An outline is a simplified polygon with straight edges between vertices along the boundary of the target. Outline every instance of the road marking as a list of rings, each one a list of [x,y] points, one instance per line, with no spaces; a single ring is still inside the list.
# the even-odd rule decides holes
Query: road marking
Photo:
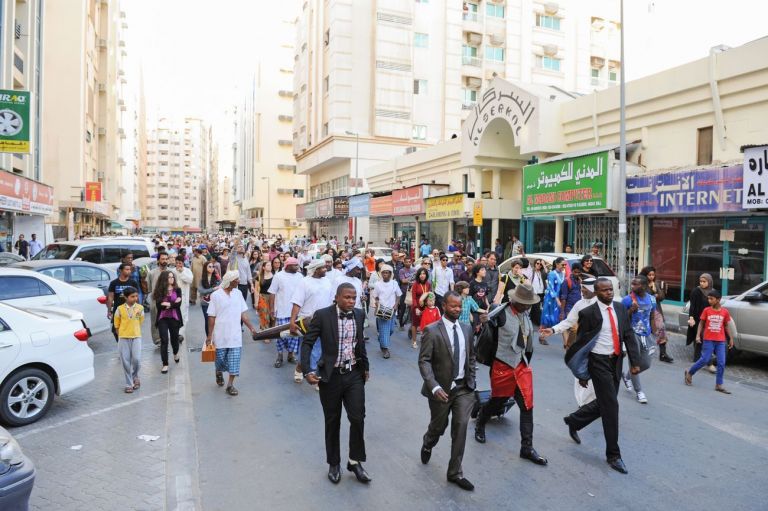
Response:
[[[22,432],[13,436],[17,439],[27,437],[35,434],[53,429],[76,422],[83,419],[110,412],[124,407],[133,405],[140,402],[167,394],[167,390],[163,390],[125,402],[116,404],[96,411],[83,414],[60,422]]]
[[[738,422],[729,422],[725,423],[696,411],[691,410],[680,407],[673,407],[677,410],[712,427],[730,435],[745,441],[760,448],[768,450],[768,437],[755,428],[749,426]]]

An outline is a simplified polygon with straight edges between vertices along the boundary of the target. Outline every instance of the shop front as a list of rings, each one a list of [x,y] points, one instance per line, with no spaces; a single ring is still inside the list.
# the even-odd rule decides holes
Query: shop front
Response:
[[[393,231],[392,210],[392,193],[385,194],[373,194],[370,201],[369,224],[369,240],[376,244],[383,244],[395,235]]]
[[[349,218],[352,223],[352,227],[351,231],[354,235],[353,239],[358,240],[361,236],[366,241],[375,241],[370,236],[370,224],[369,220],[370,212],[370,205],[371,193],[352,195],[348,198],[349,208]]]
[[[401,246],[401,250],[406,249],[408,254],[415,256],[418,251],[419,241],[421,238],[419,216],[424,214],[424,200],[425,194],[424,185],[416,186],[392,191],[392,210],[394,229],[394,236],[400,240]]]
[[[33,180],[4,171],[0,171],[0,240],[3,250],[10,251],[19,234],[24,234],[26,239],[30,239],[32,233],[36,233],[38,240],[44,243],[51,243],[54,239],[48,239],[45,223],[45,216],[52,214],[54,201],[53,188]]]
[[[314,202],[314,215],[310,223],[310,233],[318,238],[324,236],[328,239],[335,237],[342,242],[344,238],[352,236],[352,227],[349,217],[349,203],[347,197],[333,197],[319,200]],[[306,216],[310,208],[306,204],[305,211]],[[306,219],[311,219],[308,215]]]
[[[66,227],[67,239],[74,239],[80,236],[95,236],[102,235],[110,230],[110,222],[109,213],[111,209],[108,203],[103,201],[59,201],[60,212],[59,217],[59,223]]]
[[[740,164],[726,167],[677,170],[652,175],[630,177],[627,181],[627,215],[643,215],[648,227],[647,261],[657,269],[657,279],[666,281],[669,287],[668,300],[680,302],[687,301],[701,274],[708,273],[712,275],[715,287],[725,295],[739,294],[766,280],[766,263],[765,252],[768,218],[765,212],[748,210],[743,207],[744,189],[744,170]]]
[[[422,224],[422,235],[428,239],[433,249],[446,250],[451,241],[457,238],[453,228],[457,222],[462,226],[465,233],[468,225],[472,221],[465,202],[466,194],[460,193],[449,195],[427,198],[425,202],[425,220]]]

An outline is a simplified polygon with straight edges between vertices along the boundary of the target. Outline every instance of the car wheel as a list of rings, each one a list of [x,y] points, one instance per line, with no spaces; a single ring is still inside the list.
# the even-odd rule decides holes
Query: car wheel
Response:
[[[28,368],[13,374],[7,379],[0,390],[0,421],[10,426],[21,426],[33,423],[43,417],[51,406],[54,400],[55,388],[51,377],[44,371],[34,368]]]

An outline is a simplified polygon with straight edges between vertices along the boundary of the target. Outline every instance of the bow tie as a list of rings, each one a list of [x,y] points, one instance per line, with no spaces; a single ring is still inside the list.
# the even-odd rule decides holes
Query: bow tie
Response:
[[[344,312],[340,312],[339,314],[339,318],[342,319],[354,319],[354,313],[351,311],[346,313]]]

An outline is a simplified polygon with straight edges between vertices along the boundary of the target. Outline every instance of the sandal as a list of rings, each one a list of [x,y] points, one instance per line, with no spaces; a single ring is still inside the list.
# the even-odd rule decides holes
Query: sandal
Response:
[[[164,366],[162,366],[161,371],[162,374],[164,374],[168,373],[168,366],[166,365]]]
[[[684,379],[685,385],[690,386],[692,385],[692,376],[687,369],[686,371],[685,369],[684,375]]]
[[[726,394],[731,394],[731,391],[728,390],[724,387],[720,385],[717,385],[715,388],[716,391]]]
[[[174,360],[176,364],[177,362],[177,365],[180,361],[180,356],[178,355],[174,355]]]
[[[216,371],[215,375],[216,377],[216,382],[218,386],[223,386],[224,384],[224,382],[223,373],[219,371]]]
[[[296,363],[296,359],[294,354],[293,353],[289,353],[288,355],[287,362],[290,364]]]
[[[238,391],[234,386],[231,385],[227,387],[226,392],[231,396],[237,396],[239,392]]]
[[[141,384],[139,379],[137,378],[134,380],[133,389],[135,389],[135,390],[140,388]]]
[[[134,387],[132,386],[126,386],[124,390],[125,393],[133,393],[134,391]]]
[[[413,349],[417,349],[417,344],[414,340],[414,342],[412,342],[411,346]]]

